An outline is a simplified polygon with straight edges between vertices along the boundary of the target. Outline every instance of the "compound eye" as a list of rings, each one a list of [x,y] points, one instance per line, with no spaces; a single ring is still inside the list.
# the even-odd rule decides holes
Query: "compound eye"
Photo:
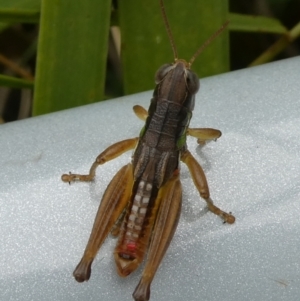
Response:
[[[191,94],[196,94],[199,89],[200,85],[199,79],[197,75],[193,72],[191,70],[187,70],[187,75],[186,80],[187,88]]]
[[[155,82],[156,84],[160,83],[163,79],[168,73],[170,70],[174,68],[175,67],[171,64],[165,64],[159,68],[155,75]]]

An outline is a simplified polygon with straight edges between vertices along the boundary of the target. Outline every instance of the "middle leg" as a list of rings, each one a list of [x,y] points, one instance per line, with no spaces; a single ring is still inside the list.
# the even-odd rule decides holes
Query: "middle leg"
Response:
[[[187,150],[182,153],[181,157],[181,161],[183,161],[187,166],[191,174],[194,183],[201,196],[206,202],[209,210],[215,214],[221,217],[224,221],[225,222],[230,224],[234,223],[235,219],[235,218],[232,214],[228,213],[225,212],[213,204],[213,202],[210,196],[209,190],[207,182],[206,177],[203,170],[200,165],[188,150]]]

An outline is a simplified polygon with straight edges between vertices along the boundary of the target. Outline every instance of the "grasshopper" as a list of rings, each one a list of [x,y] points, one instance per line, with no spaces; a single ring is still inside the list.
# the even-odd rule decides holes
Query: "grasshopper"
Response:
[[[235,219],[231,213],[226,213],[214,205],[210,197],[207,181],[203,170],[191,153],[187,150],[186,139],[187,135],[198,138],[198,142],[202,144],[210,140],[215,140],[221,136],[221,131],[208,128],[188,128],[194,106],[195,96],[199,88],[199,80],[196,74],[190,70],[192,63],[202,50],[226,27],[227,22],[210,38],[201,46],[189,62],[178,58],[177,53],[163,4],[160,0],[162,14],[174,54],[174,63],[163,65],[157,72],[155,76],[156,85],[148,112],[142,106],[134,106],[134,112],[145,124],[138,137],[117,142],[109,147],[100,154],[92,165],[88,175],[72,174],[65,174],[61,176],[64,182],[81,181],[90,181],[94,179],[97,167],[119,156],[125,152],[134,149],[131,163],[122,167],[112,179],[105,191],[96,216],[91,234],[82,258],[72,274],[78,282],[88,281],[91,274],[91,265],[99,249],[110,231],[114,236],[118,236],[118,241],[114,253],[118,274],[124,277],[135,271],[142,261],[147,251],[147,257],[143,274],[133,294],[133,298],[137,301],[150,300],[150,285],[175,232],[181,211],[182,195],[179,161],[184,162],[190,171],[193,181],[200,195],[206,202],[209,210],[223,219],[227,223],[234,223]]]

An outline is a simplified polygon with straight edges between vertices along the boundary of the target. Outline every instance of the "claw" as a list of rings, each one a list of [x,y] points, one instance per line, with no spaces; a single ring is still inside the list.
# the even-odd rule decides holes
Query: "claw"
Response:
[[[227,224],[233,224],[235,222],[235,218],[232,214],[232,212],[226,213],[224,211],[224,215],[223,213],[222,217],[224,220],[223,224],[229,223]]]
[[[70,174],[64,174],[61,176],[61,180],[64,182],[68,182],[70,184],[71,182],[70,178],[71,180],[71,172],[68,173]]]
[[[69,185],[71,185],[71,181],[70,180],[68,181]],[[70,177],[71,176],[71,172],[69,172]],[[70,178],[69,177],[69,179],[70,179]]]

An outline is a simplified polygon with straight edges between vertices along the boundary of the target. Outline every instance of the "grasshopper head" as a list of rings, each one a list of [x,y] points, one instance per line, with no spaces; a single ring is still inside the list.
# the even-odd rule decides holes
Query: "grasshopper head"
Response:
[[[172,64],[166,64],[159,68],[160,69],[156,72],[155,79],[157,87],[158,98],[163,99],[172,100],[173,102],[186,107],[190,110],[193,110],[194,106],[194,96],[199,89],[200,85],[198,77],[194,72],[190,70],[189,65],[185,60],[177,60]],[[188,101],[188,103],[185,102]]]

